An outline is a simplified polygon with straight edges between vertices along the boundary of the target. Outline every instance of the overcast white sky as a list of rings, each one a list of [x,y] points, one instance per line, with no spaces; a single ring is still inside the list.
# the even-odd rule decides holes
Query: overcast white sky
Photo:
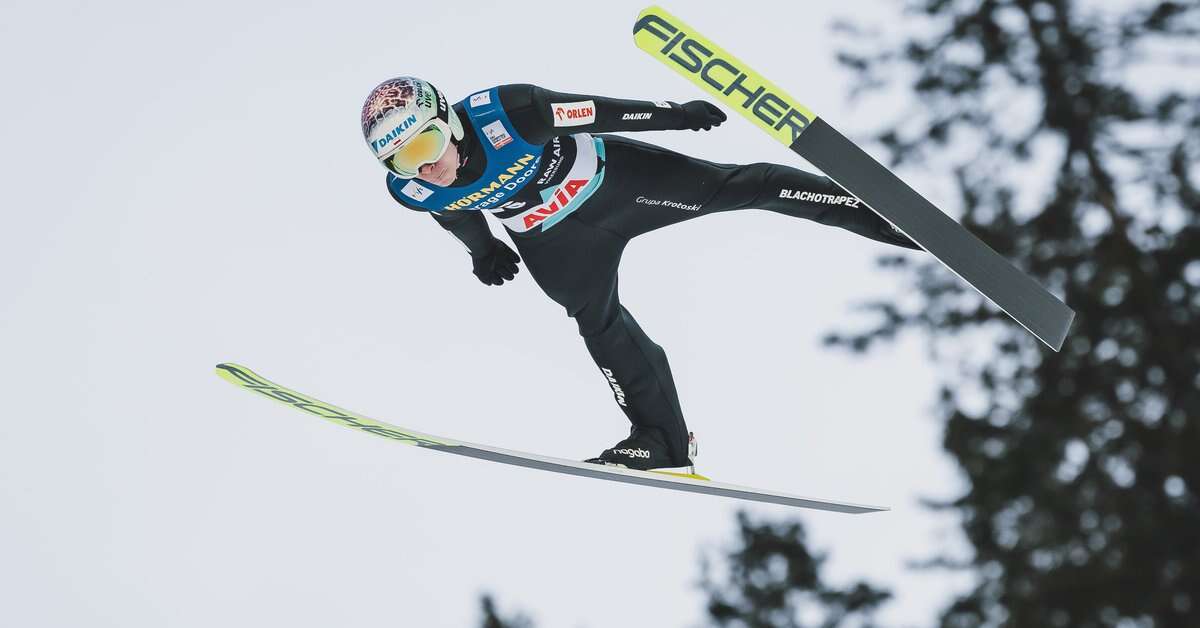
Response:
[[[543,626],[685,626],[701,619],[697,553],[731,541],[737,501],[566,477],[421,451],[342,429],[234,389],[211,373],[217,361],[238,361],[281,383],[378,418],[435,434],[576,459],[596,454],[628,429],[569,319],[522,273],[516,283],[493,289],[477,283],[463,249],[427,217],[395,206],[358,132],[358,109],[368,89],[390,75],[417,74],[433,81],[455,99],[496,83],[529,82],[559,90],[642,99],[688,101],[703,93],[635,48],[629,30],[643,2],[600,3],[341,3],[296,9],[293,3],[6,3],[0,11],[0,67],[4,75],[0,327],[7,412],[0,429],[0,622],[12,626],[469,626],[477,620],[476,595],[494,590],[505,608],[524,608]],[[853,303],[904,288],[872,266],[879,244],[763,211],[711,216],[648,235],[629,246],[622,268],[623,301],[670,357],[690,425],[700,438],[702,472],[724,481],[895,508],[891,513],[856,516],[747,505],[758,516],[802,518],[816,546],[830,550],[834,581],[863,578],[895,588],[899,598],[881,616],[890,623],[927,624],[962,578],[907,571],[904,563],[959,544],[955,521],[922,510],[918,497],[955,495],[959,480],[939,448],[940,426],[932,415],[934,369],[916,337],[862,359],[820,347],[823,332],[854,323]],[[894,111],[849,108],[828,22],[838,14],[887,22],[895,8],[884,2],[745,2],[697,3],[666,5],[847,132],[869,129]],[[639,138],[722,162],[799,160],[739,117],[712,133],[648,132]],[[917,182],[940,205],[953,200]]]

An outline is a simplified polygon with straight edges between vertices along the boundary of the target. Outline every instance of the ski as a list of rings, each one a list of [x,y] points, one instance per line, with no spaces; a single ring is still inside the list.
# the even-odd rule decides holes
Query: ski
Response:
[[[795,507],[854,514],[884,511],[888,508],[801,497],[773,491],[714,482],[697,475],[666,472],[644,471],[580,462],[465,442],[423,433],[372,419],[321,401],[271,382],[243,366],[230,363],[216,365],[216,373],[227,381],[333,423],[420,448],[534,469],[619,482]]]
[[[1060,351],[1075,314],[1068,306],[944,213],[822,119],[751,68],[665,10],[654,5],[642,11],[632,31],[636,45],[736,111],[808,161],[933,256],[1053,350]]]

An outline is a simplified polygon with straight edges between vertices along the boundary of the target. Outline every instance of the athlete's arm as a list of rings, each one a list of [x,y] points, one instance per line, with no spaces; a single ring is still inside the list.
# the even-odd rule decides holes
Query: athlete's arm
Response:
[[[435,221],[444,229],[449,232],[463,244],[472,255],[485,250],[494,238],[482,213],[477,211],[457,211],[433,212],[409,204],[389,186],[387,186],[389,193],[396,202],[405,207],[412,210],[430,214]]]
[[[480,281],[488,285],[501,285],[506,281],[511,281],[518,272],[517,264],[521,261],[517,253],[501,240],[493,236],[482,212],[478,211],[458,211],[432,212],[405,203],[403,199],[392,193],[393,198],[403,206],[413,210],[427,213],[444,229],[449,232],[467,248],[472,260],[473,272]]]
[[[519,134],[531,143],[544,143],[557,136],[583,132],[592,133],[710,128],[725,120],[725,115],[712,105],[703,101],[693,101],[682,105],[672,102],[654,102],[558,92],[527,84],[502,85],[498,88],[501,103]]]
[[[506,281],[511,281],[518,272],[519,255],[503,241],[493,236],[482,213],[478,211],[456,211],[452,212],[429,212],[435,220],[466,245],[472,259],[473,273],[485,285],[501,285]]]
[[[488,248],[494,238],[482,213],[478,211],[455,211],[451,212],[428,212],[437,223],[461,242],[473,256],[480,254]]]

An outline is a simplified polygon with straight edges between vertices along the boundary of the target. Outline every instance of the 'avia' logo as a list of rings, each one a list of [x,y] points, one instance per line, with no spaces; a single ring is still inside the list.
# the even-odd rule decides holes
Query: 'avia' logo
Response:
[[[565,207],[577,196],[580,190],[587,186],[590,180],[580,179],[571,179],[563,183],[555,192],[550,202],[531,211],[523,217],[525,229],[527,230],[539,224]],[[611,372],[607,373],[611,380]],[[623,400],[619,400],[623,406]]]
[[[413,114],[403,120],[394,128],[390,131],[382,138],[372,141],[372,147],[377,152],[397,138],[417,121],[417,116]]]

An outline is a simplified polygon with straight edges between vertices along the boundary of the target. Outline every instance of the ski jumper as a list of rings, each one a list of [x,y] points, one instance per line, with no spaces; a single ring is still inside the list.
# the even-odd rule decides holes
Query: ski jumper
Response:
[[[493,238],[482,212],[492,213],[504,225],[536,284],[574,319],[586,346],[623,412],[637,429],[660,429],[677,466],[687,464],[687,428],[664,349],[650,339],[618,298],[618,267],[625,245],[634,237],[678,222],[725,211],[758,208],[838,227],[878,241],[917,250],[917,246],[828,178],[781,165],[765,163],[742,165],[718,164],[624,137],[592,133],[686,128],[684,110],[677,103],[627,100],[555,92],[531,85],[506,85],[475,93],[454,106],[465,129],[456,181],[445,187],[388,175],[388,190],[399,204],[428,213],[471,250],[481,250]]]

